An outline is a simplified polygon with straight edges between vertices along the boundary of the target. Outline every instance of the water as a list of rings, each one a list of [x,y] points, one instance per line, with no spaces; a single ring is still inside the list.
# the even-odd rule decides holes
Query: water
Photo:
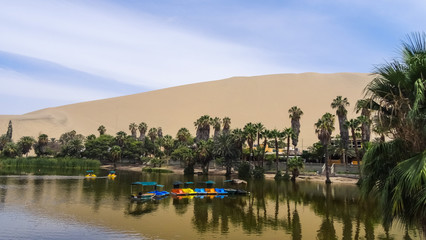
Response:
[[[83,173],[74,172],[69,176],[56,172],[52,175],[35,175],[20,171],[15,171],[10,175],[0,176],[0,239],[195,239],[277,239],[402,239],[408,236],[412,239],[420,239],[418,231],[411,229],[407,231],[401,225],[395,225],[390,229],[385,230],[381,225],[380,213],[375,202],[359,203],[359,193],[356,186],[333,184],[329,187],[322,183],[299,182],[295,184],[289,183],[277,183],[272,180],[249,182],[247,189],[251,192],[251,196],[244,196],[217,198],[175,198],[169,197],[156,201],[141,203],[129,201],[130,183],[136,181],[154,181],[165,185],[165,190],[170,190],[173,181],[200,181],[208,179],[201,177],[185,178],[181,175],[169,174],[155,174],[120,172],[115,180],[104,178],[84,179]],[[224,176],[210,176],[208,180],[215,180],[217,188],[223,186]],[[97,172],[98,176],[106,176],[107,172]],[[37,172],[37,174],[53,174]]]

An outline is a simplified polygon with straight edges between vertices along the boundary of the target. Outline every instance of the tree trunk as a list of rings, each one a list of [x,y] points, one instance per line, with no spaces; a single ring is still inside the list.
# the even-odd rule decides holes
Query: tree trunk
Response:
[[[278,142],[277,138],[275,138],[275,142],[276,156],[276,169],[277,173],[279,172],[279,168],[278,157],[279,153],[278,155],[279,148],[278,150]]]
[[[328,161],[328,144],[326,144],[325,146],[324,144],[325,154],[325,161],[326,179],[325,183],[328,184],[332,183],[331,182],[330,177],[330,171]]]
[[[227,159],[225,160],[226,164],[226,172],[225,176],[230,176],[231,174],[231,162],[232,160],[231,159]]]
[[[289,161],[289,150],[290,140],[290,136],[288,136],[287,139],[287,152],[286,167],[286,175],[290,174],[289,173],[288,163]]]
[[[361,174],[362,176],[361,171],[360,162],[358,150],[358,146],[356,140],[355,129],[353,128],[351,128],[352,137],[355,149],[355,154],[357,162],[359,173],[359,177],[361,180]]]
[[[349,135],[347,127],[345,125],[345,121],[346,123],[347,119],[346,115],[340,115],[338,116],[339,122],[339,126],[342,143],[343,144],[343,148],[347,150],[348,149]]]
[[[263,145],[262,161],[262,169],[264,167],[264,163],[266,148],[267,142],[267,138],[265,137]]]

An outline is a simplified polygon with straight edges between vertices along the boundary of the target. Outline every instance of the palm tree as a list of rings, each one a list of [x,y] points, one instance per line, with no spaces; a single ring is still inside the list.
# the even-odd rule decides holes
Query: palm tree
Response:
[[[359,154],[357,141],[356,138],[356,134],[359,130],[360,121],[357,119],[350,119],[350,120],[345,122],[346,127],[351,129],[352,139],[354,145],[355,151],[356,159],[358,163],[359,177],[361,180],[362,176],[361,171]],[[344,163],[347,165],[347,162]]]
[[[148,128],[147,124],[145,122],[141,122],[138,126],[138,131],[139,129],[140,135],[139,140],[143,140],[145,137],[146,132]]]
[[[104,125],[100,125],[97,130],[99,131],[100,135],[104,135],[106,131],[106,129]]]
[[[114,145],[110,150],[111,156],[113,161],[114,167],[114,171],[116,168],[116,162],[121,160],[121,154],[122,152],[120,146]]]
[[[234,136],[235,143],[239,149],[240,151],[240,156],[243,157],[243,146],[247,139],[246,133],[241,129],[237,128],[232,131],[233,138]]]
[[[297,155],[297,148],[298,140],[300,132],[300,118],[303,114],[303,111],[299,108],[297,106],[293,106],[288,110],[289,116],[289,117],[291,120],[291,127],[293,130],[294,134],[292,138],[292,146],[293,144],[295,151],[296,149],[296,154],[294,155]]]
[[[331,140],[331,136],[332,132],[335,128],[334,127],[334,117],[335,116],[330,113],[325,113],[315,124],[315,131],[318,135],[318,139],[319,139],[324,148],[325,159],[326,181],[327,184],[331,183],[329,176],[330,175],[330,171],[328,161],[328,146]]]
[[[218,135],[218,136],[214,138],[213,147],[213,154],[217,156],[223,157],[225,161],[226,169],[226,176],[230,176],[231,174],[232,160],[238,158],[239,152],[239,150],[232,135],[228,133],[223,133]]]
[[[263,169],[264,166],[264,161],[265,157],[266,149],[268,138],[269,134],[270,136],[270,131],[267,129],[263,129],[262,133],[261,134],[263,137],[263,145],[262,160],[261,165]]]
[[[124,146],[124,142],[127,136],[127,132],[126,134],[124,131],[120,131],[116,133],[116,135],[115,139],[118,146],[122,148]]]
[[[157,131],[157,135],[159,138],[163,138],[163,132],[161,127],[159,127]]]
[[[260,144],[260,138],[262,138],[262,133],[265,128],[263,124],[261,123],[257,123],[255,124],[254,125],[257,133],[257,162],[259,162],[260,154],[260,149],[261,151]]]
[[[349,106],[349,102],[348,102],[347,98],[342,98],[342,96],[338,96],[333,100],[331,104],[331,108],[336,109],[336,115],[338,116],[339,122],[339,126],[340,134],[342,141],[343,147],[346,151],[348,148],[349,137],[348,128],[344,125],[347,120],[347,112],[346,107]],[[343,159],[343,163],[347,160]],[[345,156],[342,157],[345,158]]]
[[[149,136],[152,142],[156,141],[155,140],[158,136],[158,132],[157,128],[150,128],[148,132],[148,136]]]
[[[196,127],[196,138],[197,142],[202,140],[206,141],[209,139],[210,135],[210,126],[212,123],[212,119],[210,116],[206,115],[202,116],[194,122],[194,126]]]
[[[290,139],[294,137],[294,132],[292,128],[287,128],[282,132],[283,138],[284,136],[287,140],[287,149],[286,166],[286,172],[285,174],[287,178],[289,175],[289,168],[288,164],[289,160],[290,142]]]
[[[228,117],[224,117],[222,121],[223,125],[223,132],[229,132],[230,130],[231,119]]]
[[[408,37],[408,41],[403,42],[402,46],[401,57],[376,68],[376,76],[366,87],[366,96],[379,105],[376,115],[375,128],[379,128],[381,133],[390,137],[391,141],[374,143],[368,149],[363,158],[363,178],[361,190],[365,194],[372,192],[378,193],[384,210],[383,214],[387,223],[391,223],[396,217],[407,223],[423,226],[424,233],[426,233],[426,180],[426,150],[426,103],[425,99],[426,91],[426,34],[415,33]]]
[[[276,129],[272,129],[274,130],[269,131],[268,136],[268,138],[272,138],[274,140],[275,146],[276,160],[275,158],[276,164],[276,169],[278,175],[279,173],[279,159],[278,161],[279,155],[279,151],[278,142],[279,138],[281,138],[283,134],[282,132]]]
[[[31,150],[34,143],[36,143],[36,140],[32,137],[28,136],[25,136],[21,137],[17,144],[18,144],[19,147],[21,151],[21,153],[26,155],[27,158],[28,156],[28,154],[30,150]]]
[[[220,134],[221,126],[221,119],[217,117],[216,116],[213,120],[212,118],[212,124],[214,131],[214,138],[215,138]]]
[[[136,139],[136,137],[137,127],[138,127],[136,123],[132,122],[134,123],[130,123],[129,125],[129,129],[131,132],[131,134],[134,139]]]
[[[361,99],[357,101],[356,106],[356,113],[360,113],[358,112],[361,111],[361,116],[359,116],[363,118],[360,118],[361,122],[361,126],[362,140],[363,144],[370,141],[371,129],[371,112],[374,108],[374,110],[378,110],[378,106],[375,102],[370,99]]]
[[[197,147],[195,152],[197,161],[201,164],[203,174],[206,175],[208,175],[209,164],[212,159],[212,142],[209,138],[207,141],[202,140],[197,143]]]
[[[178,130],[176,137],[177,139],[181,144],[186,143],[188,142],[191,137],[191,135],[188,129],[186,128],[182,128]]]
[[[257,134],[257,130],[254,123],[249,122],[251,123],[247,123],[244,127],[243,130],[245,133],[247,140],[248,146],[249,144],[250,154],[250,161],[254,160],[253,159],[253,155],[254,155],[253,151],[253,147],[254,139],[256,138]]]
[[[48,142],[48,135],[44,134],[40,134],[38,138],[38,143],[37,141],[38,146],[38,150],[41,156],[45,155],[47,153],[47,149],[46,149]]]
[[[12,123],[10,119],[8,126],[7,132],[6,135],[7,137],[11,142],[12,138],[12,131],[13,133]]]

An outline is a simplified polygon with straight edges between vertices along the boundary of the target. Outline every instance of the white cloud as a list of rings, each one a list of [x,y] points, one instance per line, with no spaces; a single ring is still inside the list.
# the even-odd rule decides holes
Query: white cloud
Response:
[[[283,69],[266,62],[261,52],[251,48],[220,40],[207,38],[189,31],[166,24],[148,15],[137,15],[133,12],[105,5],[95,7],[76,2],[52,1],[17,1],[9,2],[0,9],[0,50],[11,52],[57,63],[73,69],[131,84],[154,88],[159,88],[209,80],[219,79],[236,75],[251,75],[273,73]]]
[[[0,92],[1,96],[10,96],[26,98],[30,97],[35,100],[40,99],[44,99],[57,101],[74,102],[88,101],[116,96],[117,93],[105,91],[99,91],[91,89],[85,89],[83,85],[81,88],[60,83],[55,84],[43,82],[43,81],[14,71],[2,69],[0,67],[0,81],[1,85]]]

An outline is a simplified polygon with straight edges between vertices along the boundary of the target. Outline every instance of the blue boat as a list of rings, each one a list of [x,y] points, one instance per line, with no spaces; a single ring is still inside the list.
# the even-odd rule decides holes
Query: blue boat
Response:
[[[131,194],[132,199],[138,199],[143,200],[157,198],[155,199],[163,198],[169,195],[169,192],[165,191],[159,191],[158,192],[157,187],[164,187],[164,185],[160,185],[155,182],[134,182],[131,184],[131,188],[132,196]],[[133,186],[140,186],[142,187],[142,191],[141,191],[136,195],[137,194],[133,194]],[[155,189],[152,191],[150,191],[146,193],[143,193],[143,188],[148,186],[152,187]]]

